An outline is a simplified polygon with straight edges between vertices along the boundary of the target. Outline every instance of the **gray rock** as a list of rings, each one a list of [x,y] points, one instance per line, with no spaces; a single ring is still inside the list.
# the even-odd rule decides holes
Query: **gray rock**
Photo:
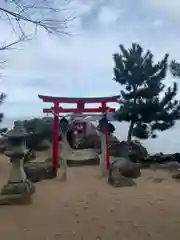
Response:
[[[24,165],[24,169],[28,179],[32,182],[39,182],[45,179],[51,179],[55,177],[56,177],[56,173],[52,170],[54,170],[52,164],[53,163],[45,162],[29,162]]]
[[[180,180],[180,168],[178,168],[176,173],[172,175],[172,178],[178,180]]]
[[[153,178],[153,182],[156,183],[160,183],[165,179],[157,177],[155,178]]]
[[[140,165],[135,163],[133,163],[128,159],[122,157],[116,158],[112,157],[110,158],[111,162],[111,166],[110,166],[108,182],[112,184],[113,186],[117,187],[130,186],[134,186],[135,184],[135,182],[131,179],[137,178],[141,176],[140,167]]]
[[[108,178],[108,182],[115,187],[128,187],[135,186],[136,184],[132,179],[128,178],[127,178],[123,176],[119,173],[117,174],[114,172],[112,172],[112,175]]]
[[[120,172],[122,176],[129,178],[137,178],[141,176],[140,168],[140,164],[131,162],[129,159],[121,157],[117,158],[113,158],[115,157],[111,158],[111,168],[110,166],[111,171],[115,171]]]

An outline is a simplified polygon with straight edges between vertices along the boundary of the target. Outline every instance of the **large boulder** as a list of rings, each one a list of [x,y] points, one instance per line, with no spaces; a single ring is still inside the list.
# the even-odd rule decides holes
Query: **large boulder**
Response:
[[[118,157],[116,158],[111,158],[111,170],[115,169],[119,169],[119,171],[122,175],[123,176],[129,178],[137,178],[141,176],[140,168],[140,164],[139,163],[135,163],[131,162],[132,161],[128,159],[123,157]]]
[[[147,158],[148,154],[147,149],[144,147],[142,145],[139,141],[130,141],[132,142],[121,141],[115,136],[109,136],[108,140],[109,146],[109,152],[110,156],[117,157],[125,157],[129,158],[134,162],[141,162],[145,159]],[[78,149],[83,149],[94,148],[99,153],[101,153],[101,140],[99,134],[91,134],[81,139],[80,143],[79,144]]]
[[[118,157],[121,156],[121,143],[117,137],[115,136],[109,136],[109,152],[110,156]]]
[[[24,169],[28,179],[32,182],[39,182],[45,179],[51,179],[55,177],[56,177],[56,175],[55,173],[51,162],[46,161],[44,162],[29,162],[24,165]]]
[[[131,161],[136,162],[140,162],[145,159],[147,158],[148,154],[147,149],[142,146],[140,142],[136,141],[132,141],[128,142],[124,141],[121,141],[119,145],[119,149],[118,152],[119,156],[127,158],[130,158]]]
[[[85,149],[92,148],[96,149],[98,153],[101,153],[101,142],[100,135],[96,134],[92,134],[90,135],[85,137],[81,139],[80,143],[78,148],[81,149]],[[109,148],[109,152],[110,156],[118,157],[122,155],[122,147],[124,147],[116,136],[109,136],[108,138]]]
[[[110,158],[111,162],[108,181],[115,186],[131,186],[135,185],[135,184],[132,180],[141,176],[140,168],[140,164],[131,162],[129,159],[122,157],[112,157]],[[126,179],[131,179],[131,182],[130,180],[129,180]]]
[[[90,149],[90,148],[92,149],[93,148],[97,150],[99,152],[101,147],[101,143],[100,136],[97,134],[90,134],[90,135],[83,137],[80,141],[78,147],[78,149]]]
[[[52,146],[49,140],[47,139],[43,139],[38,145],[36,149],[40,151],[46,150],[51,148]]]
[[[147,158],[148,156],[148,152],[146,148],[138,141],[137,140],[133,140],[128,143],[125,143],[129,145],[131,153],[130,151],[129,155],[130,159],[135,162],[141,162]]]

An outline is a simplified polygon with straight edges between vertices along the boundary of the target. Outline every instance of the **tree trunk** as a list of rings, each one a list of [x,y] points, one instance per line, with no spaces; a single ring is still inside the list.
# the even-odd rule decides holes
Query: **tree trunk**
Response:
[[[127,141],[130,142],[131,140],[133,130],[134,124],[134,123],[135,122],[131,121],[128,132]]]
[[[132,137],[132,135],[134,124],[136,122],[132,121],[131,121],[128,132],[127,141],[128,142],[130,142]],[[133,88],[134,94],[135,94],[133,102],[134,106],[136,105],[136,99],[137,89],[137,85],[134,85]]]

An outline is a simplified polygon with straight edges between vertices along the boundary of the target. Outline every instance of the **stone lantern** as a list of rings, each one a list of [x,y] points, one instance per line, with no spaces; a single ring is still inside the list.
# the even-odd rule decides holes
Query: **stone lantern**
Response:
[[[61,148],[62,153],[61,154],[62,158],[60,160],[60,169],[59,176],[60,180],[65,181],[67,178],[67,157],[69,153],[69,144],[67,140],[67,134],[69,127],[69,123],[67,119],[66,118],[62,118],[60,121],[60,126],[62,134],[62,150]]]
[[[101,147],[100,164],[100,169],[102,177],[104,177],[108,175],[108,172],[106,166],[106,157],[107,153],[106,148],[106,130],[108,127],[108,121],[106,117],[107,116],[103,116],[101,120],[99,122],[99,127],[101,142]]]
[[[31,199],[31,195],[35,192],[35,188],[29,180],[28,180],[24,171],[24,156],[27,150],[26,149],[26,140],[27,134],[25,130],[21,121],[16,121],[12,130],[10,130],[7,134],[8,143],[8,147],[6,151],[5,150],[5,155],[10,158],[10,161],[12,165],[10,174],[8,182],[3,188],[0,194],[0,204],[15,204],[19,203],[24,204],[29,203]]]

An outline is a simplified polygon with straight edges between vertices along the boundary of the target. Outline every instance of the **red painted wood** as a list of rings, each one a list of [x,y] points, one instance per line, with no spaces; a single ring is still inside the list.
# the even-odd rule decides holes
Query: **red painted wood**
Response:
[[[39,95],[40,98],[45,102],[49,102],[56,103],[54,102],[63,103],[78,103],[79,101],[83,101],[85,103],[101,103],[105,102],[107,103],[118,102],[120,101],[119,96],[108,97],[96,98],[67,98],[55,97],[47,96],[43,96]]]
[[[114,112],[117,110],[114,108],[85,108],[82,112],[85,113],[103,113],[107,111],[108,110],[110,112]],[[78,111],[80,110],[76,108],[70,108],[62,109],[64,108],[59,108],[57,112],[58,113],[78,113],[82,111]],[[52,109],[54,112],[54,109],[52,108],[44,108],[43,111],[43,113],[52,113]]]
[[[52,102],[65,103],[77,103],[78,101],[79,100],[74,100],[68,99],[70,100],[57,100],[55,101],[51,99],[47,98],[45,98],[44,100],[43,98],[43,102],[50,102],[54,103]],[[101,103],[105,101],[105,100],[104,99],[100,100],[93,99],[89,100],[91,99],[87,100],[86,99],[85,103]],[[109,100],[106,101],[108,103],[119,102],[117,99],[111,99]]]
[[[80,111],[78,112],[83,112],[85,108],[85,102],[84,101],[80,101],[78,102],[77,103],[77,109]]]
[[[103,106],[101,107],[105,109],[106,107],[107,109],[106,103],[104,100],[101,104]]]
[[[58,152],[59,148],[58,144],[59,132],[59,118],[58,113],[59,105],[60,104],[56,103],[54,105],[54,124],[53,129],[54,127],[53,142],[53,166],[56,171],[57,171],[58,167],[58,160],[59,150]]]

